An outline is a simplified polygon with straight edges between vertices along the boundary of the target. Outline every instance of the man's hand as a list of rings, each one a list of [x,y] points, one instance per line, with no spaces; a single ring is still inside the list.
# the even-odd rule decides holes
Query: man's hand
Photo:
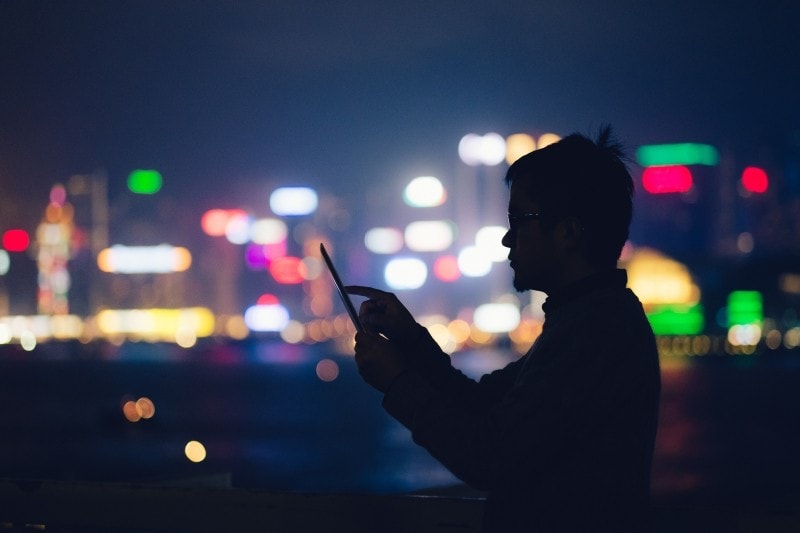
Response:
[[[360,374],[367,383],[378,390],[385,393],[395,378],[407,370],[408,366],[404,356],[395,344],[378,334],[367,331],[357,333],[355,337],[355,360]]]
[[[403,345],[407,344],[418,336],[420,328],[411,314],[393,293],[365,286],[348,286],[344,289],[349,293],[369,298],[362,303],[359,310],[359,317],[367,329],[374,333],[379,333],[390,339]]]

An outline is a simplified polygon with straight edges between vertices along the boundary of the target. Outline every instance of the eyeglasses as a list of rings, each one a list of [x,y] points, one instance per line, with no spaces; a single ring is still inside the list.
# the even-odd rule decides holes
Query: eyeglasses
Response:
[[[508,221],[509,231],[515,231],[520,223],[526,220],[532,219],[537,220],[541,218],[541,213],[527,213],[515,214],[508,212]]]

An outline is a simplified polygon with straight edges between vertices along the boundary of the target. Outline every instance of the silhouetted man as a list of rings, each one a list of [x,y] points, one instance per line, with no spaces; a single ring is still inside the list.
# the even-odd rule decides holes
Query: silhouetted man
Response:
[[[475,382],[451,367],[449,358],[393,294],[366,287],[348,287],[350,293],[366,296],[359,313],[369,332],[356,334],[355,359],[364,381],[384,393],[383,407],[411,431],[414,439],[464,482],[488,492],[484,520],[484,531],[564,531],[641,532],[648,528],[650,471],[656,431],[660,380],[658,356],[654,336],[637,297],[626,286],[626,272],[616,266],[628,233],[632,210],[633,183],[618,145],[611,141],[609,128],[602,130],[596,143],[576,133],[519,159],[509,169],[505,180],[510,187],[508,211],[509,229],[501,241],[507,248],[517,291],[533,289],[547,293],[543,331],[525,356]]]

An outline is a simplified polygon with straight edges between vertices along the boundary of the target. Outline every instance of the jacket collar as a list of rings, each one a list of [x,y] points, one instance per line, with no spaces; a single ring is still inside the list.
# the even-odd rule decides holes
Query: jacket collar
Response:
[[[547,314],[561,307],[568,302],[576,299],[589,293],[599,289],[610,288],[624,288],[627,284],[627,272],[623,269],[609,269],[592,274],[549,295],[543,305],[543,311]]]

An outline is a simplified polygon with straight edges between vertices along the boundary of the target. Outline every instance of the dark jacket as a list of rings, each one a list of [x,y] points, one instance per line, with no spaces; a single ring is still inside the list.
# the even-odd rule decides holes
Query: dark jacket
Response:
[[[650,472],[657,422],[660,381],[658,357],[653,333],[636,296],[626,288],[626,274],[621,269],[588,278],[545,302],[546,319],[540,336],[525,356],[475,382],[451,367],[449,359],[422,327],[418,337],[404,343],[414,361],[413,368],[397,377],[384,397],[384,408],[411,431],[415,440],[467,484],[488,491],[484,522],[484,531],[569,531],[638,532],[647,530]]]

